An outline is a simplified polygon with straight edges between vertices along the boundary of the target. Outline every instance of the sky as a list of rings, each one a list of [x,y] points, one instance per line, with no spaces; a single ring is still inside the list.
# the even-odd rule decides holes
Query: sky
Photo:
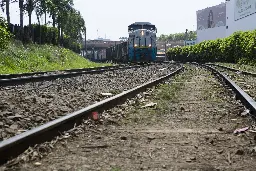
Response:
[[[84,18],[87,29],[87,39],[95,39],[99,37],[115,40],[119,40],[119,37],[128,37],[128,25],[129,25],[135,22],[149,22],[155,25],[158,31],[157,35],[184,32],[186,29],[191,30],[196,30],[196,11],[219,4],[226,1],[224,0],[159,0],[155,1],[151,0],[74,0],[74,5],[75,9],[79,10]],[[19,24],[19,13],[18,2],[10,5],[11,11],[11,23],[15,24]],[[28,17],[25,13],[24,18],[24,24],[28,24]],[[32,20],[33,24],[37,22],[36,16],[33,15]],[[4,12],[0,10],[0,15],[5,16]],[[43,17],[41,21],[44,21]]]

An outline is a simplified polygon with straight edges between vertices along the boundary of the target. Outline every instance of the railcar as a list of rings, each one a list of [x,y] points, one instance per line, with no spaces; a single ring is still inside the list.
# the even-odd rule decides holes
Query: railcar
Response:
[[[156,26],[148,22],[136,22],[128,26],[128,31],[129,35],[128,42],[128,60],[131,62],[144,62],[155,61],[156,59],[157,52],[156,41],[156,35],[157,31]]]

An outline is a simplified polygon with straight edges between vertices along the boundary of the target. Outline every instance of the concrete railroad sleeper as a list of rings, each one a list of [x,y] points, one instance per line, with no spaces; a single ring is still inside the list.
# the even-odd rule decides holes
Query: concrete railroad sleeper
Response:
[[[119,66],[112,66],[93,68],[81,69],[81,71],[78,70],[74,72],[70,72],[59,74],[46,75],[32,76],[19,77],[15,78],[5,79],[0,79],[0,86],[11,86],[23,84],[31,82],[33,82],[48,81],[60,78],[68,78],[78,76],[85,74],[93,74],[100,73],[106,71],[111,71],[123,69],[137,68],[139,67],[152,65],[155,63],[142,63],[144,64],[140,64],[125,66],[117,65]]]
[[[240,70],[233,68],[225,66],[222,65],[209,63],[210,64],[206,64],[209,65],[218,67],[232,71],[241,73],[242,74],[247,75],[256,76],[256,73],[249,72]]]
[[[78,125],[82,123],[84,119],[88,118],[93,111],[102,112],[115,106],[126,101],[125,100],[132,97],[140,92],[145,91],[146,89],[158,84],[167,79],[177,74],[183,70],[182,64],[178,69],[165,76],[163,76],[155,80],[148,82],[129,90],[97,103],[75,112],[67,115],[58,119],[52,121],[40,126],[28,131],[15,136],[0,142],[0,164],[3,164],[12,159],[16,157],[27,149],[28,147],[48,141],[52,140],[52,139],[60,134],[60,133],[74,128],[74,125]]]

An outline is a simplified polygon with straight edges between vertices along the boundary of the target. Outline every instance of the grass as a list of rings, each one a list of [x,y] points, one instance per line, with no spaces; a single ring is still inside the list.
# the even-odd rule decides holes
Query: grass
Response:
[[[172,107],[170,104],[174,103],[178,103],[179,99],[178,99],[182,88],[185,86],[184,81],[190,80],[188,74],[184,73],[179,74],[172,78],[172,82],[171,80],[169,84],[162,84],[160,85],[155,93],[154,99],[156,100],[157,106],[157,110],[161,112],[162,113],[170,113],[172,109]],[[188,70],[185,72],[189,72],[188,69],[187,65],[185,65],[186,70]]]
[[[0,74],[11,74],[16,73],[35,72],[44,71],[61,70],[65,69],[84,68],[92,67],[107,66],[112,65],[107,63],[98,63],[92,62],[71,51],[67,49],[55,46],[49,45],[38,45],[34,44],[24,45],[18,41],[13,41],[9,44],[8,48],[0,52]]]
[[[177,103],[179,100],[179,95],[181,91],[184,86],[184,81],[188,79],[187,75],[183,73],[182,73],[172,77],[173,78],[167,81],[170,83],[163,83],[153,88],[153,92],[150,96],[146,98],[146,102],[139,102],[139,104],[134,105],[133,108],[129,109],[128,115],[127,116],[125,120],[122,120],[123,124],[137,123],[138,124],[148,123],[155,123],[159,122],[162,118],[160,118],[164,115],[169,115],[174,110],[172,105],[173,103]],[[147,108],[143,108],[141,107],[151,102],[156,103],[156,106]]]
[[[252,72],[256,73],[256,66],[250,65],[239,64],[225,63],[217,63],[217,64],[233,68],[245,71]]]

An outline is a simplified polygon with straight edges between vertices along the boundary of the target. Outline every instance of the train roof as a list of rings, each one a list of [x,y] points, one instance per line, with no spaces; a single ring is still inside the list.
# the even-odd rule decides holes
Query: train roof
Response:
[[[128,31],[132,31],[140,29],[144,29],[142,28],[149,30],[156,30],[156,29],[155,25],[154,25],[149,22],[136,22],[128,26]]]
[[[129,26],[134,25],[154,25],[149,22],[136,22],[132,24]]]

